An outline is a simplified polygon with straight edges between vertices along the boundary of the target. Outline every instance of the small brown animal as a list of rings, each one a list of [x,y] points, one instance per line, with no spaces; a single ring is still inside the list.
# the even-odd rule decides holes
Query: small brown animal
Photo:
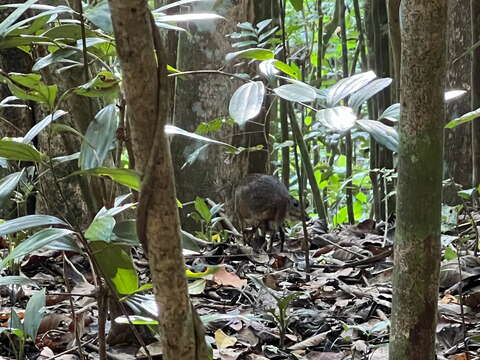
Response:
[[[281,241],[281,250],[282,252],[285,239],[285,234],[282,226],[286,217],[300,220],[303,218],[308,219],[307,214],[302,214],[299,201],[292,197],[283,183],[273,176],[262,174],[250,174],[243,179],[235,189],[235,212],[239,219],[242,230],[245,224],[253,225],[254,229],[260,228],[262,232],[262,236],[265,237],[266,233],[270,231],[270,241],[268,251],[271,251],[274,237],[277,231],[279,232]]]

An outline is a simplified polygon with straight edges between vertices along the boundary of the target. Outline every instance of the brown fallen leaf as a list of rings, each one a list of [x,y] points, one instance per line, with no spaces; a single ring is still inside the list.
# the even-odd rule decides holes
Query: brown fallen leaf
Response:
[[[242,288],[243,286],[247,285],[247,280],[243,279],[242,279],[237,275],[233,273],[229,272],[224,268],[223,268],[214,274],[213,279],[214,282],[220,285],[231,286],[238,288]]]

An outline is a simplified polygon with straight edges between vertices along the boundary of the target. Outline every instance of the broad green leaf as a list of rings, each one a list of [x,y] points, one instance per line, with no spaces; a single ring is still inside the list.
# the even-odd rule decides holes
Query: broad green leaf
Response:
[[[354,93],[359,90],[366,85],[376,77],[375,73],[372,71],[368,71],[368,72],[357,74],[347,78],[342,79],[329,89],[326,99],[326,103],[327,107],[332,107],[338,104],[338,102]]]
[[[379,121],[367,120],[357,120],[357,125],[362,129],[367,132],[379,143],[383,145],[393,152],[398,152],[398,148],[399,140],[398,132],[392,127],[385,125]]]
[[[211,220],[212,216],[208,207],[204,199],[199,197],[196,197],[194,205],[196,210],[202,217],[207,223]]]
[[[72,173],[70,176],[76,175],[89,176],[95,176],[99,177],[106,176],[110,178],[111,180],[128,187],[139,192],[140,188],[140,175],[135,171],[130,169],[118,168],[108,168],[101,167],[85,170],[80,170]]]
[[[6,176],[0,180],[0,207],[1,209],[4,205],[9,199],[11,194],[15,189],[18,183],[22,177],[25,170],[21,170],[23,171],[13,173]]]
[[[457,192],[459,196],[465,199],[471,199],[474,194],[475,194],[477,189],[475,188],[469,188],[471,189],[467,189],[461,190]]]
[[[23,241],[16,247],[2,260],[0,264],[0,268],[4,268],[6,264],[12,260],[20,258],[46,246],[52,242],[59,239],[65,237],[70,236],[75,232],[71,230],[67,229],[50,228],[52,229],[44,229],[39,231],[33,235]]]
[[[74,90],[75,93],[82,96],[95,97],[106,97],[107,101],[116,97],[119,90],[120,79],[116,77],[113,73],[106,71],[100,71],[92,80],[85,84],[80,86]]]
[[[317,112],[316,116],[316,120],[333,132],[343,133],[351,129],[355,125],[357,118],[353,111],[350,107],[340,106],[331,108],[323,109]]]
[[[445,126],[445,128],[453,128],[457,126],[471,121],[476,119],[476,118],[480,117],[480,108],[477,109],[471,112],[469,112],[459,117],[448,122]]]
[[[56,217],[48,215],[26,215],[28,216],[19,217],[5,222],[0,225],[0,235],[5,235],[27,229],[34,227],[49,225],[60,225],[68,227],[68,224]]]
[[[16,285],[20,286],[24,285],[28,285],[38,287],[39,285],[34,281],[30,279],[23,276],[3,276],[1,277],[0,278],[0,286],[5,286]]]
[[[94,241],[90,243],[92,248],[93,254],[102,272],[112,283],[119,294],[124,295],[133,294],[138,288],[138,276],[134,266],[133,261],[126,247],[100,241]]]
[[[118,119],[116,105],[114,104],[110,104],[102,109],[96,114],[95,118],[89,125],[85,135],[85,141],[82,142],[79,161],[79,167],[83,170],[93,169],[101,166],[112,147],[116,136],[116,131],[118,124]]]
[[[113,216],[105,216],[103,217],[95,218],[89,226],[85,232],[85,237],[90,240],[95,241],[99,241],[110,242],[112,235],[113,230],[115,226],[116,222]]]
[[[281,71],[286,74],[289,75],[295,79],[299,80],[300,78],[300,73],[293,67],[283,62],[278,60],[274,60],[274,66]]]
[[[448,247],[447,247],[444,252],[444,259],[447,260],[452,260],[457,259],[458,255],[457,254],[452,248]]]
[[[25,312],[25,318],[23,323],[24,331],[31,339],[35,340],[39,327],[44,316],[44,310],[46,303],[46,298],[45,289],[43,289],[33,294],[27,304]]]
[[[258,81],[247,83],[238,88],[232,96],[229,105],[229,114],[240,127],[243,127],[247,121],[253,118],[259,114],[261,110],[264,99],[265,91],[264,83]]]
[[[296,11],[301,11],[303,8],[303,0],[290,0],[290,2]]]
[[[358,112],[362,104],[373,96],[387,87],[392,83],[392,78],[383,78],[377,79],[372,81],[362,88],[351,95],[348,101],[348,105],[353,108],[354,112]]]
[[[283,85],[274,89],[275,94],[289,101],[298,102],[313,102],[316,97],[316,91],[311,87],[305,84],[306,85],[296,83]]]
[[[62,110],[56,110],[55,113],[47,115],[45,118],[31,128],[23,138],[22,142],[26,144],[30,143],[33,139],[36,136],[46,127],[51,123],[61,117],[68,113]]]
[[[6,139],[0,139],[0,157],[6,158],[8,160],[29,161],[36,162],[40,162],[45,159],[48,159],[48,157],[37,150],[33,146]]]
[[[8,36],[2,40],[0,37],[0,49],[13,48],[21,46],[29,46],[33,44],[54,45],[54,43],[49,39],[45,37],[33,35],[18,35],[14,36]]]
[[[49,38],[53,40],[62,39],[70,39],[77,40],[82,38],[82,29],[80,24],[63,24],[51,28],[42,34],[42,36]],[[95,37],[97,34],[93,31],[86,29],[86,37]]]
[[[236,58],[240,58],[260,60],[264,60],[273,59],[274,57],[274,53],[270,50],[259,48],[250,48],[252,49],[247,49],[235,52],[229,53],[226,56],[226,61],[229,62]]]
[[[52,109],[53,109],[58,89],[57,85],[47,86],[42,80],[40,75],[35,74],[9,73],[9,80],[8,85],[13,95],[23,99],[36,101],[47,104]]]
[[[128,219],[130,220],[125,220],[117,222],[114,227],[111,239],[111,243],[122,244],[132,246],[136,246],[140,244],[139,241],[136,226],[136,219]]]

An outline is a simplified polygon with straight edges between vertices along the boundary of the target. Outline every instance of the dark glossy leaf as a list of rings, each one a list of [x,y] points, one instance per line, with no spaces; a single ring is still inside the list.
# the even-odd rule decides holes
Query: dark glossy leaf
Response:
[[[399,140],[398,132],[392,127],[385,125],[379,121],[367,120],[357,120],[357,125],[362,129],[370,134],[379,143],[383,145],[393,152],[398,152],[398,148]]]
[[[117,110],[115,104],[110,104],[99,111],[96,115],[94,120],[90,124],[85,135],[85,141],[82,142],[79,162],[79,166],[82,170],[86,170],[100,167],[103,163],[105,159],[112,147],[115,139],[118,122]]]
[[[25,318],[23,323],[24,331],[33,341],[36,338],[39,327],[44,316],[45,307],[46,303],[46,299],[45,288],[33,294],[27,304],[25,312]]]
[[[63,226],[68,227],[68,224],[56,217],[48,215],[29,215],[25,216],[6,221],[0,225],[0,235],[5,235],[27,229],[34,227],[49,225],[59,225]]]
[[[136,219],[128,219],[130,220],[125,220],[117,222],[113,230],[111,241],[113,243],[124,244],[130,246],[136,246],[140,244],[139,241],[136,226]]]
[[[33,146],[6,139],[0,139],[0,156],[9,160],[40,162],[44,159],[48,159],[48,157],[37,150]]]
[[[261,110],[264,99],[265,92],[265,88],[263,83],[259,81],[247,83],[238,88],[230,99],[229,108],[229,114],[240,127],[243,127],[247,121],[253,118],[259,114]]]
[[[138,288],[138,276],[134,266],[133,261],[126,247],[100,241],[95,241],[90,243],[96,260],[101,269],[102,273],[110,280],[119,294],[126,295],[133,294]]]
[[[139,192],[140,188],[140,175],[135,171],[130,169],[118,168],[108,168],[100,167],[86,170],[82,170],[74,172],[70,176],[76,175],[91,176],[99,176],[97,177],[106,176],[112,180],[120,184],[128,187]]]
[[[52,228],[50,229],[45,229],[41,230],[23,241],[16,247],[2,260],[0,264],[0,268],[3,268],[10,261],[15,259],[20,258],[46,246],[52,242],[59,239],[72,235],[74,231],[67,229],[62,229]]]

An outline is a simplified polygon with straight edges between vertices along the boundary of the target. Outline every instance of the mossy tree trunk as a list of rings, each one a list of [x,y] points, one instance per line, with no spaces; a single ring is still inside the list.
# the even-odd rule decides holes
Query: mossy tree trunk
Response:
[[[402,34],[401,95],[400,145],[399,150],[397,201],[397,226],[394,252],[393,301],[389,360],[433,360],[435,356],[435,333],[438,291],[440,252],[440,234],[443,146],[444,104],[444,87],[446,56],[446,39],[447,3],[443,0],[403,0],[401,7]]]
[[[117,51],[122,69],[124,94],[129,108],[136,169],[142,174],[142,182],[137,219],[137,231],[142,244],[148,248],[150,266],[159,313],[159,320],[162,336],[163,358],[167,360],[179,359],[192,360],[209,359],[202,326],[189,300],[187,284],[184,274],[184,261],[182,253],[179,218],[177,209],[174,179],[169,142],[164,131],[164,126],[172,116],[170,103],[173,86],[167,76],[166,63],[169,55],[165,52],[169,47],[159,35],[151,17],[146,0],[109,0],[117,47]]]

